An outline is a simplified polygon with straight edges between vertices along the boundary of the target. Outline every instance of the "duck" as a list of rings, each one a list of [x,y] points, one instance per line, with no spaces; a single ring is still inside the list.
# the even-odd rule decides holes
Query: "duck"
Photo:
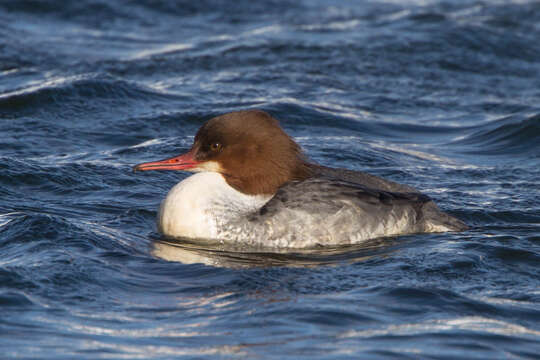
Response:
[[[309,161],[302,149],[279,125],[279,121],[265,111],[255,109],[231,112],[212,118],[202,125],[195,135],[193,144],[187,153],[162,160],[142,163],[135,166],[134,171],[168,170],[185,171],[195,173],[174,185],[161,204],[157,219],[158,231],[168,238],[215,239],[222,243],[269,248],[303,248],[357,244],[376,238],[421,233],[464,231],[469,227],[462,221],[440,210],[430,197],[409,186],[360,171],[328,167]]]

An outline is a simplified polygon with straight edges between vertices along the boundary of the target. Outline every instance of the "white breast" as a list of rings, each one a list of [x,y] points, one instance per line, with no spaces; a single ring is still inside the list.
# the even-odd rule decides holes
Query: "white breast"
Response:
[[[173,187],[161,205],[158,220],[158,228],[164,235],[176,237],[207,238],[217,238],[219,234],[228,223],[259,209],[270,199],[273,195],[246,195],[229,186],[221,174],[213,172],[201,172],[190,176]]]

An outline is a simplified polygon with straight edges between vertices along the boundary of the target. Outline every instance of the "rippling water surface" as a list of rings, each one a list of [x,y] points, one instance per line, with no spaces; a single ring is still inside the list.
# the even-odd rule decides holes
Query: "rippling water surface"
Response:
[[[20,1],[0,1],[0,344],[3,358],[56,359],[136,358],[381,359],[392,358],[479,359],[540,359],[540,4],[535,1],[195,1]],[[158,204],[170,187],[187,175],[175,172],[132,174],[131,165],[187,151],[197,128],[213,115],[246,108],[262,108],[278,118],[314,161],[327,165],[362,170],[412,185],[434,198],[440,207],[471,224],[471,230],[463,233],[427,234],[375,240],[359,246],[279,253],[227,248],[211,244],[166,241],[156,233],[155,220]]]

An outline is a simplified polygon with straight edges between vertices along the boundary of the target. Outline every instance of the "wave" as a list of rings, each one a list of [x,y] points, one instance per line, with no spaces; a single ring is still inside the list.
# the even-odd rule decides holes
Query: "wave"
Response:
[[[461,147],[460,152],[470,154],[499,155],[504,154],[511,155],[526,154],[538,157],[540,154],[540,148],[537,141],[540,137],[540,112],[533,114],[516,114],[479,126],[475,132],[463,138],[450,143]]]
[[[79,110],[85,107],[88,102],[95,106],[99,103],[106,103],[110,106],[117,106],[127,102],[132,102],[169,100],[175,96],[155,91],[136,83],[115,79],[111,77],[93,78],[87,75],[79,75],[74,77],[49,79],[39,84],[14,90],[0,95],[0,116],[8,118],[24,115],[37,111],[42,111],[45,107],[58,106],[62,107],[71,106]]]

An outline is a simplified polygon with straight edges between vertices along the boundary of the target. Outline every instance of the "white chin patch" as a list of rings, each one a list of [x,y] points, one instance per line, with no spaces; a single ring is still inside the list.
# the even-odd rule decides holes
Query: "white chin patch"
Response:
[[[223,170],[219,163],[216,161],[206,161],[193,168],[189,169],[189,171],[194,172],[215,172],[219,173],[223,172]]]

